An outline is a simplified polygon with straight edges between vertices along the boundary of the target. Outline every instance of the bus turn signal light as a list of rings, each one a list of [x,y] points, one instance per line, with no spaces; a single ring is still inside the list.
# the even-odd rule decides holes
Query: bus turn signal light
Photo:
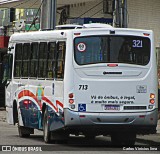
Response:
[[[155,94],[151,93],[150,96],[151,99],[154,99],[155,98]]]
[[[72,104],[74,103],[74,94],[73,93],[69,93],[68,98],[69,96],[69,103]]]
[[[81,35],[81,33],[74,33],[75,36],[77,36]]]
[[[155,102],[155,94],[154,93],[150,93],[150,104],[152,104],[152,106]]]
[[[145,33],[142,34],[145,36],[149,36],[151,34]]]

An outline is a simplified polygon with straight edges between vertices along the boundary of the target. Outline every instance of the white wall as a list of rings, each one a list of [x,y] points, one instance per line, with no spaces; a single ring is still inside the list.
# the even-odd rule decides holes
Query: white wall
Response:
[[[149,29],[154,31],[155,37],[155,45],[156,47],[160,47],[160,0],[127,0],[127,4],[128,10],[127,8],[128,16],[128,27],[130,28]],[[100,18],[107,17],[105,18],[110,18],[113,16],[109,15],[103,14],[103,4],[102,0],[101,0],[90,1],[92,2],[79,3],[70,5],[70,17],[81,17],[81,18],[85,17]],[[58,24],[59,15],[57,15],[57,22]],[[87,10],[92,9],[89,11]]]
[[[101,18],[99,17],[104,17],[103,12],[103,5],[102,0],[97,0],[97,1],[82,3],[82,6],[77,4],[78,5],[71,5],[70,10],[70,16],[72,17],[76,17],[80,16],[81,18],[86,17],[91,17],[95,18],[93,17],[97,18],[95,17]],[[83,15],[81,14],[86,13]],[[97,7],[94,7],[95,6]],[[91,9],[92,8],[94,9]],[[91,11],[88,11],[89,10]],[[96,13],[98,14],[95,14]]]
[[[128,27],[133,28],[149,29],[154,31],[155,37],[155,46],[158,47],[160,46],[160,0],[127,0],[128,8],[128,15],[129,19],[128,23]]]
[[[71,4],[70,7],[70,13],[69,17],[71,18],[75,18],[79,17],[82,18],[86,17],[87,19],[87,17],[92,18],[112,18],[112,16],[108,14],[104,14],[103,11],[103,1],[101,0],[97,0],[93,1],[80,3]],[[59,15],[57,15],[57,19],[59,19]]]

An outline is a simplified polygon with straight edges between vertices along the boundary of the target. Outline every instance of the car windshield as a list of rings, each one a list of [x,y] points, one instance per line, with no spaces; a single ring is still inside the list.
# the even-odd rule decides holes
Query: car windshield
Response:
[[[101,63],[123,63],[141,65],[146,65],[149,63],[150,57],[150,39],[146,37],[134,36],[128,36],[124,35],[126,36],[95,36],[79,37],[74,39],[75,60],[79,66],[80,65],[92,64]]]

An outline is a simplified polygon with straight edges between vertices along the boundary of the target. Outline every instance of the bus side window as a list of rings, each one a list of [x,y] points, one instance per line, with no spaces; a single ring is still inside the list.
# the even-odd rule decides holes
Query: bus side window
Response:
[[[47,46],[47,42],[42,42],[39,44],[39,48],[38,61],[39,59],[38,64],[38,77],[41,78],[45,78],[46,76],[47,62],[47,49],[48,51]]]
[[[57,47],[57,52],[56,61],[57,59],[56,64],[57,62],[56,67],[57,67],[56,72],[56,77],[59,79],[63,79],[64,77],[64,70],[65,58],[65,54],[66,46],[65,42],[58,42]]]
[[[29,70],[29,62],[30,48],[30,44],[28,43],[24,43],[23,46],[23,55],[22,53],[23,57],[22,60],[23,58],[22,65],[22,77],[28,77],[29,73],[28,74]]]
[[[47,63],[47,77],[48,79],[52,79],[55,78],[55,71],[56,59],[55,54],[56,56],[56,42],[50,42],[48,45],[48,56],[47,60],[48,58]]]
[[[8,54],[3,57],[4,58],[3,61],[3,78],[2,82],[5,84],[8,83],[6,82],[12,79],[12,70],[13,56],[12,54]]]
[[[17,78],[21,77],[22,62],[22,44],[16,44],[15,52],[15,56],[14,69],[14,77],[19,77]]]
[[[38,54],[37,56],[38,52],[38,43],[32,43],[31,46],[30,63],[30,71],[29,69],[30,73],[29,71],[30,77],[32,77],[36,78],[37,76],[38,62]]]

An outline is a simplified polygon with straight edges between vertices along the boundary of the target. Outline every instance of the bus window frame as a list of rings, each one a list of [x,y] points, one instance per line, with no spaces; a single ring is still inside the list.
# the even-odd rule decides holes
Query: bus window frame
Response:
[[[56,63],[57,59],[56,61],[57,49],[57,42],[55,41],[50,41],[52,42],[47,42],[48,49],[47,58],[47,65],[46,74],[46,78],[44,79],[49,80],[54,80],[56,77]],[[49,57],[51,49],[51,44],[54,44],[55,46],[55,48],[52,59],[49,59]],[[50,71],[48,69],[48,65],[49,67],[48,63],[49,65],[49,60],[52,64],[52,70]],[[48,77],[48,72],[51,72],[53,73],[53,77],[51,78]],[[54,63],[54,68],[53,65],[53,61]]]
[[[21,59],[18,59],[18,61],[21,61],[21,67],[20,68],[22,69],[22,61],[23,55],[22,56],[23,52],[22,49],[23,51],[23,43],[16,43],[15,47],[14,56],[14,66],[13,75],[15,79],[18,79],[22,77],[22,70],[21,70],[20,69],[19,75],[18,77],[15,71],[16,71],[16,64],[17,66],[16,61],[17,61],[16,56],[18,55],[17,52],[17,46],[20,45],[21,47]]]
[[[47,57],[48,59],[48,42],[41,41],[43,42],[38,42],[38,54],[37,52],[38,56],[37,58],[38,60],[37,71],[37,79],[40,80],[45,80],[46,78],[47,73],[46,75],[47,68],[47,62],[48,61]],[[46,51],[45,55],[46,53],[46,59],[42,59],[44,58],[40,59],[40,54],[41,54],[40,52],[41,48],[40,48],[42,44],[45,44],[46,48],[45,52]],[[43,69],[44,77],[40,76],[41,75],[40,70],[40,61],[43,62],[45,62],[46,64],[45,63],[46,66],[43,66]],[[42,52],[43,54],[44,57],[44,52]],[[46,70],[45,68],[46,67]]]
[[[7,53],[9,54],[4,55],[3,64],[3,73],[2,84],[3,82],[6,86],[10,83],[7,82],[10,82],[12,79],[12,75],[13,67],[12,69],[13,63],[13,54],[11,53]]]
[[[31,51],[31,47],[30,43],[23,43],[22,46],[22,66],[21,70],[22,68],[21,73],[21,77],[22,79],[26,79],[29,78],[29,74],[30,64],[30,57]],[[28,46],[29,44],[29,57],[28,55],[27,59],[24,59],[24,53],[25,47],[24,49],[25,45]],[[27,72],[27,76],[28,77],[24,76],[24,60],[26,62],[27,61],[28,61]]]
[[[16,72],[16,66],[15,64],[17,59],[16,58],[16,52],[17,50],[15,49],[14,63],[14,67],[13,74],[15,79],[21,79],[19,78],[25,79],[29,79],[48,80],[64,80],[65,65],[66,49],[66,42],[65,40],[62,40],[58,41],[51,41],[45,42],[46,41],[38,42],[33,42],[17,43],[15,48],[17,48],[17,46],[18,44],[21,51],[18,51],[22,54],[21,56],[18,60],[21,64],[21,66],[18,75],[15,76]],[[44,51],[47,52],[42,55],[46,54],[46,56],[44,60],[41,56],[41,60],[39,55],[43,53],[39,53],[40,51],[40,47],[44,42],[45,49]],[[42,78],[39,73],[40,68],[40,60],[45,61],[44,64],[47,66],[43,66],[44,75]],[[30,50],[28,58],[24,60],[24,50],[25,45],[29,45],[29,47],[28,47]],[[23,76],[24,74],[23,68],[25,60],[26,62],[28,59],[28,65],[27,76]],[[50,60],[49,56],[50,57],[51,46],[49,45],[54,44],[54,51],[52,51],[53,56]],[[49,61],[51,64],[51,69],[49,70],[48,71]],[[35,67],[34,66],[34,70],[30,70],[32,69],[31,63],[33,63]],[[49,77],[48,72],[50,72],[52,73],[52,77]],[[61,71],[60,70],[60,75],[58,78],[58,72],[59,68]],[[33,76],[31,76],[31,72],[35,72],[34,74],[32,73]],[[61,68],[61,69],[57,66],[59,65]],[[34,52],[32,51],[35,50]],[[43,52],[42,50],[41,52]]]
[[[60,41],[57,41],[56,44],[56,59],[55,74],[55,80],[57,80],[60,81],[58,80],[63,81],[64,80],[65,66],[66,51],[66,41],[64,40]],[[58,77],[58,73],[57,75],[58,71],[58,62],[61,62],[65,64],[63,65],[62,66],[62,77]],[[64,44],[64,50],[60,50],[60,43]],[[60,51],[64,53],[61,54],[63,54],[61,58],[62,59],[59,59],[59,55]]]
[[[79,66],[85,66],[94,64],[107,63],[117,63],[130,65],[131,63],[131,65],[142,66],[146,66],[150,63],[151,55],[151,38],[143,36],[133,35],[87,35],[85,36],[75,37],[73,41],[74,45],[74,59],[75,63]],[[107,53],[108,55],[107,57],[107,61],[105,62],[94,62],[93,64],[93,62],[81,64],[77,61],[76,54],[76,39],[83,38],[90,38],[94,37],[92,38],[96,37],[94,38],[99,37],[108,37],[110,40],[110,37],[122,37],[126,38],[125,37],[127,38],[128,36],[131,37],[135,37],[144,38],[149,40],[149,59],[147,63],[145,64],[134,63],[128,62],[127,63],[118,61],[119,62],[115,61],[110,61],[110,57],[111,53],[110,48],[110,43],[107,45],[109,45],[107,51],[108,49]],[[144,57],[143,58],[144,60]]]

